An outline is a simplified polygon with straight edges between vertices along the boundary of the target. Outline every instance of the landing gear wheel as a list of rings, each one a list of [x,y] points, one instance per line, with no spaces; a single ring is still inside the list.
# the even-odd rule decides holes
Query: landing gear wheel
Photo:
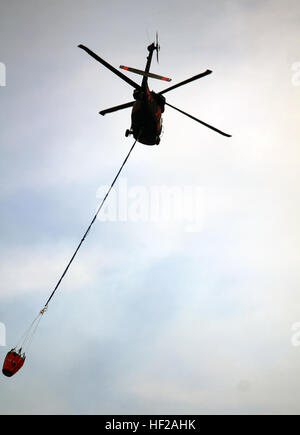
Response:
[[[158,137],[157,136],[155,144],[158,145],[159,145],[160,141],[160,138]]]
[[[131,131],[128,129],[126,129],[125,134],[126,138],[127,137],[131,134]]]

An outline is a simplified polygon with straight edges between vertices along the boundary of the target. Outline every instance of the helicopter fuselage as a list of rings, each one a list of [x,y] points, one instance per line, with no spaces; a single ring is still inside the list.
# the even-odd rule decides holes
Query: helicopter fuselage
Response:
[[[133,107],[131,115],[131,130],[127,131],[127,135],[132,133],[135,139],[146,145],[158,145],[160,141],[160,136],[162,129],[162,118],[161,116],[164,111],[165,102],[165,98],[161,95],[150,92],[148,86],[146,88],[146,92],[135,91],[134,94],[135,101]]]
[[[161,114],[164,112],[165,98],[162,96],[150,91],[148,85],[148,75],[152,59],[153,53],[157,48],[154,43],[148,46],[148,51],[149,53],[144,73],[145,74],[142,81],[140,90],[134,89],[133,96],[135,100],[132,110],[131,117],[131,129],[126,131],[126,135],[131,134],[132,133],[135,139],[146,145],[158,145],[160,141],[160,136],[162,129],[162,121]]]

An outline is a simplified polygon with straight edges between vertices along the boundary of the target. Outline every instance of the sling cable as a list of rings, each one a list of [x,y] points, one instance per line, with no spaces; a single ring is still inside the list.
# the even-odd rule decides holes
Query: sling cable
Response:
[[[138,140],[136,138],[114,179],[98,208],[95,215],[89,225],[62,274],[45,304],[38,314],[25,331],[16,346],[7,353],[3,365],[2,371],[5,376],[10,377],[14,375],[23,365],[26,358],[24,351],[25,347],[27,352],[40,322],[41,318],[47,309],[50,301],[56,292],[80,248],[96,219],[119,176]]]

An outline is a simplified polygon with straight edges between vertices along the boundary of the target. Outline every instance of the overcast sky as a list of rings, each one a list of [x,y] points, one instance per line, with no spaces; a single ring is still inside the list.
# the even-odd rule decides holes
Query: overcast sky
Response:
[[[167,101],[234,136],[225,138],[167,107],[163,116],[164,128],[160,146],[149,147],[137,144],[109,201],[87,238],[41,322],[22,369],[12,378],[1,377],[0,410],[1,414],[183,413],[300,413],[300,342],[295,335],[300,321],[299,208],[299,129],[300,67],[299,36],[300,8],[298,0],[156,1],[2,0],[0,7],[0,126],[1,165],[0,266],[0,322],[6,327],[6,337],[1,336],[0,357],[13,347],[46,301],[95,212],[104,186],[109,186],[133,142],[123,134],[130,125],[130,108],[101,118],[99,110],[132,100],[132,88],[76,47],[82,42],[117,68],[121,64],[139,68],[145,67],[147,49],[158,30],[161,48],[159,64],[153,59],[152,72],[172,77],[171,85],[211,68],[213,74],[166,94]],[[152,218],[154,190],[162,187],[176,190],[177,197],[189,190],[192,200],[185,208],[186,215]],[[149,79],[150,88],[158,91],[170,85]],[[119,200],[127,211],[127,220],[118,215]],[[129,74],[136,82],[142,78]]]

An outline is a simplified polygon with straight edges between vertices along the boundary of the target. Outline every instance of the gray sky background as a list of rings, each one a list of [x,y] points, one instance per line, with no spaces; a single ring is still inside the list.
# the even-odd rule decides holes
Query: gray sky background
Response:
[[[1,205],[0,226],[0,320],[6,327],[6,346],[0,346],[2,360],[43,306],[97,208],[97,189],[110,184],[133,141],[124,137],[125,129],[130,127],[130,109],[101,118],[98,110],[132,100],[132,88],[76,47],[82,42],[116,67],[123,64],[142,69],[146,63],[147,49],[158,30],[161,48],[159,66],[154,60],[152,72],[172,77],[174,84],[209,68],[214,74],[165,95],[170,103],[234,135],[229,140],[167,108],[164,114],[164,133],[159,147],[136,146],[120,180],[132,189],[138,186],[148,192],[155,186],[199,187],[201,224],[197,232],[186,231],[186,222],[141,221],[113,222],[97,221],[43,318],[23,367],[12,379],[1,377],[0,410],[1,414],[78,413],[300,413],[300,347],[292,344],[294,324],[300,322],[299,269],[299,111],[300,83],[293,68],[300,61],[299,42],[300,5],[298,1],[130,1],[2,0],[0,7],[0,60],[6,67],[6,86],[0,86]],[[152,79],[150,88],[158,91],[169,85]]]

